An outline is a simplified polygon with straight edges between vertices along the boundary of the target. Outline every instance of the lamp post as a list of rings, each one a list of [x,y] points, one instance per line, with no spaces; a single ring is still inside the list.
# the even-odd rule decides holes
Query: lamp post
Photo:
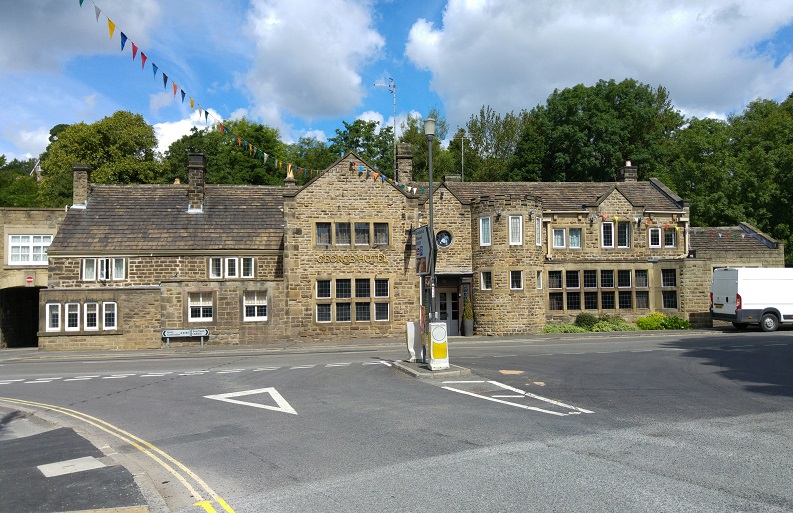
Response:
[[[460,139],[461,147],[461,181],[464,182],[464,144],[466,139],[471,140],[464,132],[460,132],[454,137]]]
[[[435,135],[435,126],[436,120],[430,117],[424,120],[424,133],[428,143],[429,196],[429,229],[432,247],[435,248],[435,236],[433,220],[433,170],[432,145]],[[430,323],[435,320],[434,316],[435,282],[435,266],[433,260],[430,275],[430,291],[429,310],[428,308]]]

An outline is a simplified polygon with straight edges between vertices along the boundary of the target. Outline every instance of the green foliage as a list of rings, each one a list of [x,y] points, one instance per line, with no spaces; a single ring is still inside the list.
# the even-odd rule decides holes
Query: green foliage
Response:
[[[428,142],[423,131],[423,118],[419,115],[408,115],[405,121],[401,122],[401,133],[400,142],[410,144],[413,157],[412,162],[413,168],[412,173],[414,181],[428,181],[429,175],[428,160]],[[436,135],[432,142],[433,162],[433,182],[440,182],[444,175],[455,173],[455,162],[450,152],[442,148],[441,142],[446,136],[448,130],[446,120],[440,114],[437,108],[432,108],[427,116],[436,118]]]
[[[558,324],[546,324],[543,328],[542,333],[550,334],[569,333],[585,333],[589,331],[572,323],[560,323]]]
[[[654,312],[646,317],[641,318],[636,321],[636,325],[642,330],[670,330],[691,329],[691,325],[689,321],[683,319],[676,316],[669,317],[660,312]]]
[[[463,316],[463,320],[473,320],[473,311],[472,304],[470,296],[468,296],[464,305]]]
[[[146,123],[142,116],[124,111],[119,111],[92,124],[79,123],[62,128],[42,156],[41,165],[44,175],[39,187],[41,205],[52,207],[61,207],[71,203],[72,187],[72,166],[76,163],[88,163],[93,169],[91,180],[96,183],[154,183],[159,180],[161,167],[156,154],[157,140],[152,127]]]
[[[343,120],[344,130],[336,129],[336,136],[329,138],[329,151],[339,157],[346,152],[353,151],[381,172],[393,178],[394,162],[394,138],[393,127],[389,126],[380,127],[377,121],[357,119],[351,124]]]
[[[276,159],[284,159],[285,155],[284,145],[279,141],[279,130],[244,119],[223,122],[225,127],[231,132],[271,156],[266,165],[250,155],[249,151],[235,138],[227,134],[222,134],[216,129],[207,128],[202,130],[193,128],[190,134],[184,136],[170,145],[163,160],[162,182],[171,182],[178,177],[183,183],[187,183],[187,155],[192,152],[202,152],[207,158],[207,183],[223,184],[283,185],[286,174],[286,169],[276,169],[274,163]]]
[[[482,106],[478,115],[472,115],[466,126],[471,147],[473,151],[468,160],[471,169],[467,174],[474,181],[504,181],[510,178],[507,173],[509,164],[515,154],[518,142],[524,126],[528,120],[528,113],[524,110],[517,114],[510,112],[503,115],[495,111],[489,106]]]
[[[686,330],[691,329],[691,325],[689,321],[683,319],[676,316],[672,316],[664,320],[662,324],[663,329],[668,330]]]
[[[586,312],[580,312],[576,317],[574,324],[586,330],[591,330],[592,327],[598,322],[598,318],[594,315],[590,313]]]
[[[10,162],[7,162],[5,155],[0,155],[0,207],[38,207],[38,184],[35,177],[28,176],[30,172],[36,164],[36,159],[21,160],[15,159]]]

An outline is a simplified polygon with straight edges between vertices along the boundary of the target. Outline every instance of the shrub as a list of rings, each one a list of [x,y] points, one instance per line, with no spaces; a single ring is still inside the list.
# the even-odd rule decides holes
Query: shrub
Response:
[[[652,312],[649,316],[637,319],[636,324],[640,330],[659,330],[664,329],[663,324],[667,317],[663,313],[657,312]]]
[[[576,317],[574,324],[579,327],[589,330],[598,322],[598,318],[594,315],[590,313],[586,312],[580,312]]]
[[[683,319],[676,316],[668,317],[662,321],[662,325],[663,329],[672,330],[691,329],[691,325],[689,321]]]
[[[591,329],[592,332],[610,332],[615,331],[613,324],[607,321],[600,320],[593,325]]]
[[[570,323],[561,323],[559,324],[546,324],[543,329],[542,333],[550,334],[569,333],[584,333],[588,332],[588,330],[575,325]]]

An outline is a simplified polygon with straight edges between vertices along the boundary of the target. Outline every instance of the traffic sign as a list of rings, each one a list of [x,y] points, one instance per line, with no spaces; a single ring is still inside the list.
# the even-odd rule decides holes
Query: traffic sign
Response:
[[[206,328],[201,328],[199,329],[178,329],[162,330],[162,338],[169,338],[192,337],[209,337],[209,330]]]

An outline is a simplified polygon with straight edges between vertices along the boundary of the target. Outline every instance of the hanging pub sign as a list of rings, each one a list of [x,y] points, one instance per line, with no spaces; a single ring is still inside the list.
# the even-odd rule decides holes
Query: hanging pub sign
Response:
[[[420,276],[431,275],[435,262],[435,251],[434,238],[430,233],[429,226],[422,226],[414,231],[415,237],[415,242],[416,274]]]

